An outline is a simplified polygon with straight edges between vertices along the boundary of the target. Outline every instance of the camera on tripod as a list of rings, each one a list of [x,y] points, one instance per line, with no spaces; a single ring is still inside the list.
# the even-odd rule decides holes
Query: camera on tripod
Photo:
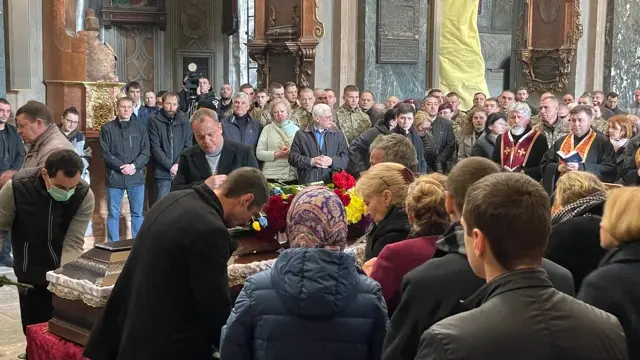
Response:
[[[197,89],[199,85],[199,78],[203,75],[196,72],[198,66],[194,63],[189,63],[188,68],[189,72],[183,82],[183,86],[184,85],[187,92],[187,97],[193,100],[197,99]]]

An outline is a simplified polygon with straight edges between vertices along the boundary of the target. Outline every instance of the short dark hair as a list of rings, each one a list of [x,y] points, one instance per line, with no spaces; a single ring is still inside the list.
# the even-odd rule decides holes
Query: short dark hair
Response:
[[[551,230],[551,210],[548,195],[542,186],[527,175],[515,173],[500,173],[486,176],[471,186],[467,192],[465,200],[463,214],[467,236],[471,235],[473,229],[479,229],[486,238],[494,258],[507,271],[515,270],[519,265],[528,265],[540,262],[544,254]]]
[[[460,213],[462,212],[467,191],[475,182],[489,175],[499,173],[502,169],[494,162],[485,158],[477,157],[470,157],[462,160],[453,167],[447,179],[446,187],[450,195],[453,197],[455,210]]]
[[[19,108],[16,113],[16,118],[22,115],[27,118],[30,122],[34,122],[38,119],[42,120],[44,124],[49,125],[53,123],[52,119],[52,115],[49,109],[42,103],[34,100],[30,100],[24,105]]]
[[[452,97],[454,96],[459,98],[459,97],[458,93],[457,93],[453,91],[451,93],[450,91],[447,95],[446,93],[446,97]]]
[[[343,90],[343,94],[347,93],[348,92],[360,92],[358,87],[355,85],[346,85]]]
[[[275,89],[279,89],[284,87],[283,86],[281,83],[277,82],[272,82],[269,87],[269,92],[270,92]]]
[[[523,91],[523,90],[528,92],[528,91],[527,87],[523,86],[520,87],[516,90],[519,91]]]
[[[46,170],[49,177],[57,177],[58,172],[62,171],[63,175],[68,178],[72,178],[83,171],[84,165],[80,156],[73,150],[65,149],[53,151],[48,157],[45,162],[44,167]]]
[[[597,95],[602,95],[604,98],[605,94],[602,90],[594,90],[591,95],[593,96],[591,97],[595,97]]]
[[[75,115],[79,117],[79,113],[75,106],[71,106],[64,110],[62,117],[66,117],[66,115],[70,114]]]
[[[584,112],[588,117],[592,119],[596,115],[592,106],[584,105],[577,105],[570,110],[570,115],[575,115]]]
[[[395,107],[396,117],[406,114],[410,113],[415,114],[415,108],[411,104],[405,103],[400,103]]]
[[[619,96],[618,94],[614,92],[611,92],[607,94],[607,98],[611,97],[612,98],[618,98]]]
[[[498,102],[497,98],[493,97],[491,97],[487,99],[486,98],[485,102],[489,102],[489,101],[498,103]]]
[[[162,96],[162,101],[164,102],[167,98],[174,97],[179,100],[179,95],[177,93],[173,92],[165,92]]]
[[[474,95],[474,99],[477,95],[481,95],[485,97],[485,99],[487,98],[486,94],[482,92],[476,92]]]
[[[431,96],[435,93],[438,92],[442,93],[442,90],[437,88],[433,89],[431,89],[428,93],[428,94],[426,95]]]
[[[237,198],[246,194],[253,194],[254,198],[250,206],[261,206],[265,205],[268,199],[270,190],[267,181],[263,174],[259,169],[251,167],[241,167],[231,172],[227,177],[221,189],[225,197],[232,198]]]
[[[393,108],[386,111],[384,115],[383,119],[385,126],[389,127],[389,125],[390,121],[395,119],[397,116],[396,117],[397,108],[397,104],[396,107]]]
[[[374,101],[375,101],[376,98],[374,93],[372,91],[368,90],[364,90],[360,93],[360,97],[361,96],[366,93],[372,94],[371,95]]]
[[[141,88],[140,84],[136,81],[132,81],[128,83],[127,83],[125,87],[125,92],[127,92],[131,89],[141,89]]]
[[[161,97],[169,91],[163,90],[159,91],[158,91],[156,95],[156,97],[158,97],[163,98]]]
[[[241,91],[245,89],[251,89],[255,91],[254,87],[250,84],[249,83],[245,83],[240,86],[239,91]]]
[[[7,100],[4,98],[0,98],[0,104],[8,105],[11,106],[11,105],[8,100]]]
[[[288,81],[283,85],[285,90],[292,87],[297,87],[297,86],[294,82],[290,81]]]

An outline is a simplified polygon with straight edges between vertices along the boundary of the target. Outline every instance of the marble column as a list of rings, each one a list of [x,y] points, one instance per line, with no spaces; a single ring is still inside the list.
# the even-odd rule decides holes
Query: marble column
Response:
[[[314,74],[315,78],[314,87],[326,88],[330,88],[334,87],[332,74],[334,66],[334,51],[339,50],[340,40],[335,41],[334,32],[334,11],[336,6],[340,7],[339,1],[331,0],[325,0],[319,3],[318,14],[318,20],[324,24],[324,36],[320,39],[316,49],[315,68]],[[335,21],[339,23],[342,20],[338,17]]]
[[[378,40],[378,7],[381,2],[391,0],[361,0],[359,4],[358,23],[359,23],[358,34],[357,83],[361,88],[370,90],[380,99],[385,99],[392,94],[402,99],[411,98],[422,98],[425,93],[425,89],[427,73],[427,33],[428,5],[427,0],[420,0],[418,8],[421,13],[416,15],[419,20],[419,58],[416,64],[381,64],[377,62]],[[348,42],[349,38],[343,38],[343,42]],[[349,44],[350,47],[356,44]]]
[[[608,6],[606,28],[607,26],[605,45],[605,80],[604,87],[605,91],[614,91],[620,95],[621,109],[634,102],[633,94],[635,89],[640,87],[640,51],[640,33],[638,29],[640,25],[640,14],[637,10],[638,5],[637,0],[610,0]]]
[[[576,51],[574,68],[567,91],[578,96],[585,92],[590,92],[594,90],[602,90],[603,86],[604,56],[605,33],[606,11],[606,4],[607,0],[580,0],[581,20],[583,27],[583,37],[579,40]]]
[[[6,27],[8,33],[6,37],[7,41],[5,45],[9,54],[7,75],[9,79],[8,99],[16,108],[29,100],[34,100],[45,102],[45,88],[44,84],[42,24],[42,0],[24,0],[20,1],[7,1],[8,23]]]
[[[0,0],[0,97],[5,98],[6,96],[6,72],[5,49],[5,35],[4,31],[5,27],[4,18],[4,2]]]
[[[333,54],[332,87],[339,98],[343,88],[349,85],[356,84],[356,59],[358,52],[358,46],[355,39],[358,39],[358,33],[359,29],[358,22],[358,1],[347,1],[335,0],[333,16],[334,20],[333,25],[333,39],[331,39],[334,46]],[[329,29],[325,23],[325,33]],[[316,82],[321,81],[316,75]],[[326,34],[325,39],[329,39]]]

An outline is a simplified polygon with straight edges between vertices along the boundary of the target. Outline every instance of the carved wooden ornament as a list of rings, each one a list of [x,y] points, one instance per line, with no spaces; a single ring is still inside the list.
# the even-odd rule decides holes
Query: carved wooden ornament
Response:
[[[578,0],[524,0],[523,9],[516,33],[518,48],[517,52],[519,60],[525,64],[523,72],[526,87],[531,91],[542,93],[547,91],[556,93],[565,91],[569,83],[569,78],[578,40],[583,36],[583,29],[580,23],[580,10]]]

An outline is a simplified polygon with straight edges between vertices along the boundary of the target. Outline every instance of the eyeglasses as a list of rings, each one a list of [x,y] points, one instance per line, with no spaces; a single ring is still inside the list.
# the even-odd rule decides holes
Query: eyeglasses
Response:
[[[74,125],[79,123],[79,121],[71,120],[65,118],[65,121],[69,124]]]

